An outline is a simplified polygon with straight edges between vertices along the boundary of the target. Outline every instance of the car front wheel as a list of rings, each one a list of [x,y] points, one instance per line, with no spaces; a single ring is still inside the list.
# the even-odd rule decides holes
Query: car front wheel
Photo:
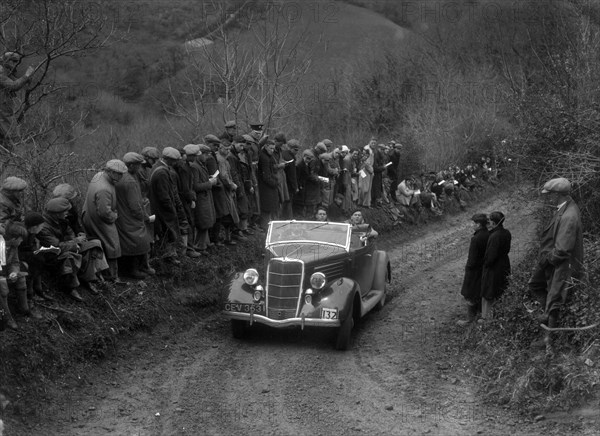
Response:
[[[337,336],[336,345],[336,350],[346,350],[350,347],[351,333],[354,325],[353,312],[353,305],[351,305],[348,315],[342,324],[339,328]]]

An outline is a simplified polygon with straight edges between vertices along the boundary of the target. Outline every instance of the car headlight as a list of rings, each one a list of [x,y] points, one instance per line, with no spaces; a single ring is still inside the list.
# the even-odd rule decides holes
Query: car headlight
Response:
[[[320,272],[316,272],[311,276],[310,281],[311,287],[314,289],[320,290],[321,289],[325,286],[326,282],[326,275]]]
[[[245,271],[243,277],[245,283],[251,286],[255,285],[258,281],[259,279],[259,275],[256,269],[254,269],[250,268]]]

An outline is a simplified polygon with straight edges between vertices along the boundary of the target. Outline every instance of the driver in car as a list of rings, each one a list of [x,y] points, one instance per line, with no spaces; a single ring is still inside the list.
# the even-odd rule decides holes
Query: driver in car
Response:
[[[364,233],[360,238],[362,242],[363,241],[374,239],[378,237],[378,232],[371,227],[368,223],[366,223],[362,214],[362,211],[357,209],[352,214],[349,220],[345,222],[352,225],[352,229],[353,233],[357,232]]]

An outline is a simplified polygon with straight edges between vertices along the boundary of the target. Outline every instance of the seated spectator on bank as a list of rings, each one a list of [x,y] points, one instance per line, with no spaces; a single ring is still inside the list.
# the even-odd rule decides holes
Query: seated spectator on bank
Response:
[[[52,296],[43,288],[42,277],[43,264],[35,253],[41,246],[37,237],[44,225],[45,220],[42,215],[36,212],[29,212],[25,215],[24,224],[27,231],[27,236],[23,241],[19,247],[19,258],[22,263],[26,264],[28,273],[27,284],[28,295],[31,298],[52,301]]]
[[[396,197],[400,205],[407,207],[414,207],[419,208],[421,204],[420,197],[420,190],[415,189],[414,176],[411,176],[399,183],[396,192]]]
[[[98,294],[99,290],[96,286],[97,281],[102,277],[100,273],[109,267],[103,252],[101,243],[98,239],[88,240],[84,235],[76,236],[70,227],[66,216],[71,206],[67,199],[61,198],[55,198],[48,201],[44,215],[45,223],[38,235],[42,251],[38,254],[44,257],[41,260],[45,269],[52,271],[54,276],[59,275],[64,290],[75,300],[80,302],[84,300],[79,293],[82,282],[92,294]],[[50,247],[56,247],[61,251],[46,255],[44,251],[50,252]]]
[[[76,235],[85,234],[81,220],[81,212],[75,199],[78,197],[78,192],[73,186],[67,183],[63,183],[56,186],[53,190],[52,194],[54,198],[62,197],[68,200],[71,204],[71,208],[68,212],[67,219],[71,228],[75,233]]]
[[[327,208],[323,206],[318,206],[316,210],[315,217],[315,221],[327,222],[328,220],[327,212]]]

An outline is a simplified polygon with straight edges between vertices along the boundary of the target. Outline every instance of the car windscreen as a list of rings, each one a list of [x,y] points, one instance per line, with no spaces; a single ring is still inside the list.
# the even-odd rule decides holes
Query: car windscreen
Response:
[[[285,242],[304,241],[313,241],[328,244],[334,244],[344,248],[348,246],[348,241],[350,232],[348,224],[342,223],[335,223],[312,221],[272,221],[269,230],[267,237],[266,245],[268,246]]]

